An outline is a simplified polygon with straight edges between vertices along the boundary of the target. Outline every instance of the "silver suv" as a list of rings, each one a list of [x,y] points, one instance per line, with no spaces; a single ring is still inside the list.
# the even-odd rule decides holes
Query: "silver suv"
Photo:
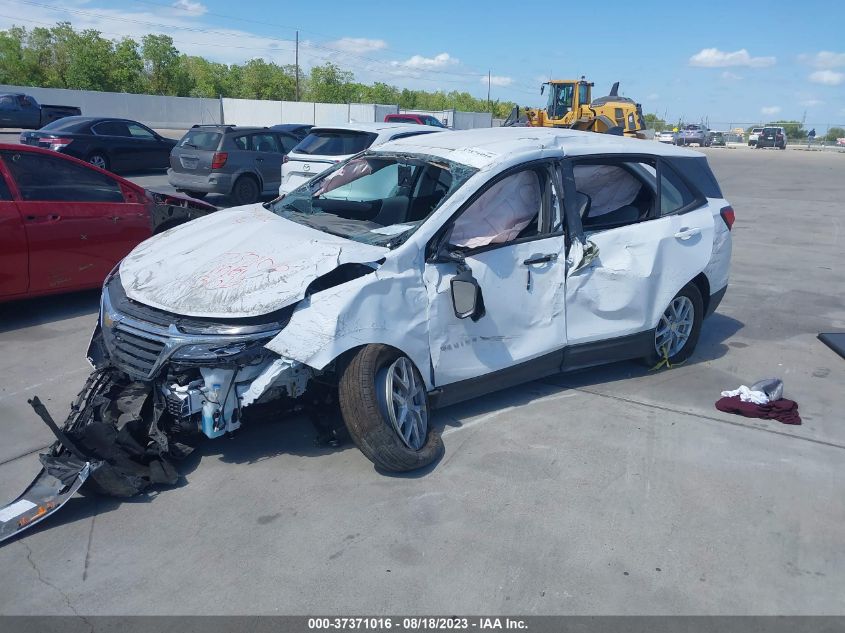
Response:
[[[194,125],[171,151],[168,178],[170,184],[178,190],[196,198],[201,198],[210,193],[230,195],[236,205],[253,203],[263,195],[276,195],[280,182],[280,172],[284,156],[301,140],[296,135],[276,129],[219,125]]]

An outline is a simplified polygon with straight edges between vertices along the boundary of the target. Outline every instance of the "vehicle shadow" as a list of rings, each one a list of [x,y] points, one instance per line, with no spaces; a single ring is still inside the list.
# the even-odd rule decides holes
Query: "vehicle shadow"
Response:
[[[0,303],[0,333],[68,319],[87,314],[95,315],[99,309],[100,289],[93,289],[60,295],[19,300]]]

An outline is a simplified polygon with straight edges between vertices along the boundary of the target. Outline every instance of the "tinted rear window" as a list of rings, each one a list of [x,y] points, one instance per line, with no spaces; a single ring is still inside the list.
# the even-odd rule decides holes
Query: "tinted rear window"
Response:
[[[311,155],[334,156],[355,154],[368,148],[376,138],[377,134],[348,130],[324,130],[316,132],[312,132],[295,147],[293,151],[302,154]]]
[[[213,151],[217,149],[222,135],[218,132],[205,130],[190,130],[179,142],[178,146],[190,149],[195,149]]]

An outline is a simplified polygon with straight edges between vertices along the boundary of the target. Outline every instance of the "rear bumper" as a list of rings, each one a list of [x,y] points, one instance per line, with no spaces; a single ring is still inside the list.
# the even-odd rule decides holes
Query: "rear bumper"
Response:
[[[284,195],[304,184],[319,174],[309,176],[301,175],[297,173],[293,173],[286,176],[285,180],[281,184],[279,188],[279,194]]]
[[[193,174],[181,172],[176,172],[171,168],[167,170],[169,184],[177,189],[191,191],[226,194],[230,193],[232,186],[232,178],[229,174],[213,172],[209,174]]]

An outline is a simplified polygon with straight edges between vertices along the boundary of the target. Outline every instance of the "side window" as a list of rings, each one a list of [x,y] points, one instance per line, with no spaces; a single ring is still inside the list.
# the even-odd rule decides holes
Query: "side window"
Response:
[[[252,135],[252,147],[254,151],[268,153],[280,153],[278,142],[276,137],[274,134],[266,133],[256,134]]]
[[[5,179],[1,173],[0,176],[0,201],[12,201],[12,196]]]
[[[3,154],[4,160],[10,173],[16,182],[23,201],[113,202],[124,202],[124,197],[117,182],[111,178],[86,167],[75,164],[68,160],[26,152],[8,152]]]
[[[93,126],[92,129],[97,135],[112,136],[129,137],[130,135],[129,129],[125,123],[118,121],[104,121]]]
[[[696,201],[696,197],[681,179],[673,169],[665,164],[661,164],[660,175],[660,215],[663,216],[674,213],[692,204]]]
[[[281,134],[277,137],[282,149],[282,153],[287,154],[297,145],[299,141],[294,137],[286,135]]]
[[[471,249],[496,244],[508,243],[518,238],[536,235],[541,232],[542,224],[543,192],[548,188],[548,179],[544,173],[543,179],[537,171],[530,169],[509,175],[496,182],[485,191],[465,209],[453,224],[449,240],[453,246]]]
[[[243,136],[238,136],[231,139],[238,149],[244,150],[248,150],[250,147],[249,141],[249,137],[245,135],[241,135]]]
[[[601,161],[599,162],[576,164],[573,168],[576,190],[584,201],[580,206],[582,226],[587,230],[599,230],[632,224],[649,218],[655,206],[657,189],[654,164],[649,161]]]
[[[151,131],[137,124],[131,123],[127,125],[130,135],[135,138],[146,140],[154,140],[155,138]]]
[[[0,98],[0,110],[17,110],[18,108],[17,104],[15,100],[12,96],[7,95]]]

